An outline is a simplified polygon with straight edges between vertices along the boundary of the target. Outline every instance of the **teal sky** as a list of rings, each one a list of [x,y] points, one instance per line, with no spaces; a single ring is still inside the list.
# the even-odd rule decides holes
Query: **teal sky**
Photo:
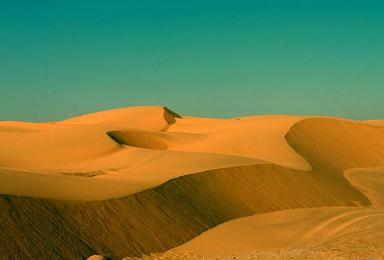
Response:
[[[333,115],[361,119],[384,118],[384,1],[378,0],[309,0],[305,1],[285,0],[220,1],[198,0],[191,1],[169,0],[124,0],[119,1],[77,0],[0,0],[0,120],[29,120],[33,121],[56,120],[84,113],[124,106],[164,104],[181,114],[223,117],[254,114],[312,114]]]

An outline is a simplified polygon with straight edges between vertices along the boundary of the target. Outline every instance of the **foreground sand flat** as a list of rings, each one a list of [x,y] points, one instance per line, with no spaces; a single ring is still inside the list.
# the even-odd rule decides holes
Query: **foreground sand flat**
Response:
[[[250,217],[242,218],[227,222],[204,233],[180,247],[195,254],[207,256],[229,256],[235,253],[240,254],[245,254],[257,250],[261,251],[281,248],[303,246],[327,241],[336,237],[350,233],[384,226],[384,211],[364,208],[334,207],[328,207],[326,208],[294,209],[264,214],[258,214]]]
[[[209,230],[188,242],[163,254],[143,257],[143,259],[151,259],[161,257],[169,259],[180,259],[184,258],[197,259],[311,259],[327,258],[338,259],[362,259],[366,258],[381,259],[384,255],[384,195],[383,191],[384,177],[384,168],[349,169],[345,174],[351,183],[362,190],[373,202],[371,207],[330,207],[294,209],[255,215],[230,221]]]
[[[152,106],[115,109],[77,117],[58,122],[37,123],[17,122],[0,122],[0,191],[1,195],[0,258],[5,259],[11,255],[25,259],[82,259],[96,254],[118,258],[147,255],[143,258],[200,259],[229,258],[233,256],[239,259],[322,258],[377,256],[383,253],[384,221],[383,203],[384,177],[384,128],[379,121],[357,121],[335,118],[303,116],[257,116],[226,119],[216,119],[181,116],[165,107]]]

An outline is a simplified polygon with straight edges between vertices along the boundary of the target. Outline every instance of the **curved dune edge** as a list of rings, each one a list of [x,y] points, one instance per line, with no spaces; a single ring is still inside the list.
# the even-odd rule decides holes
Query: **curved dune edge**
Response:
[[[229,256],[215,256],[211,257],[202,255],[194,254],[192,252],[185,250],[172,250],[162,254],[153,254],[149,256],[144,256],[139,259],[146,260],[163,259],[174,260],[189,259],[198,260],[202,259],[209,260],[228,260],[232,259],[241,260],[257,260],[270,259],[279,260],[283,259],[296,260],[305,260],[309,259],[313,260],[322,259],[384,259],[384,249],[383,245],[384,237],[384,227],[379,227],[377,228],[371,228],[356,232],[352,232],[348,234],[332,239],[326,242],[312,245],[281,248],[274,250],[253,250],[248,253],[240,254],[234,253]],[[132,260],[137,258],[126,257],[122,260]]]
[[[140,129],[128,129],[124,130],[120,130],[110,131],[106,133],[109,137],[117,143],[121,145],[129,146],[133,147],[150,149],[155,150],[169,150],[183,152],[195,152],[199,153],[203,155],[205,153],[209,154],[211,152],[209,150],[193,151],[189,151],[187,147],[192,143],[200,143],[204,142],[207,138],[207,136],[202,134],[182,133],[157,132],[153,131],[148,131]],[[226,155],[227,154],[217,153],[218,154]],[[233,156],[237,156],[234,153]]]
[[[295,209],[255,215],[229,221],[211,229],[182,245],[164,253],[144,257],[141,259],[156,259],[160,257],[168,259],[180,259],[181,257],[193,259],[226,259],[234,256],[238,259],[257,259],[261,258],[280,259],[286,259],[331,258],[339,256],[349,258],[370,257],[384,257],[384,168],[362,168],[345,170],[344,175],[352,185],[364,193],[371,200],[373,208],[362,208],[334,207]]]
[[[56,169],[54,173],[42,173],[30,171],[0,168],[0,188],[1,194],[39,198],[64,200],[87,201],[98,201],[125,197],[163,184],[168,181],[181,176],[194,174],[208,170],[216,170],[224,168],[250,165],[267,164],[253,159],[232,156],[218,155],[214,154],[184,153],[159,153],[149,154],[144,150],[141,151],[149,158],[139,154],[136,158],[127,151],[122,151],[117,155],[110,158],[102,158],[106,161],[91,161],[78,165],[78,171],[74,170],[74,166],[70,166],[71,172],[64,169]],[[107,167],[111,161],[118,161],[119,157],[123,158],[121,166],[117,169],[99,169],[100,166]],[[124,163],[124,158],[128,156],[136,163],[126,167]],[[92,170],[90,171],[83,171],[84,167]],[[167,171],[160,171],[159,169],[167,169]]]
[[[378,168],[362,168],[345,170],[344,175],[351,184],[365,194],[371,200],[373,208],[326,207],[318,208],[294,209],[256,215],[240,218],[226,222],[205,232],[193,239],[180,246],[161,254],[154,254],[142,257],[143,260],[157,259],[161,257],[167,259],[227,259],[235,257],[239,259],[312,259],[341,257],[348,259],[373,257],[384,258],[384,167]]]
[[[167,133],[172,135],[181,133],[199,135],[203,137],[199,142],[189,142],[185,145],[175,143],[173,149],[182,151],[220,153],[222,154],[242,156],[253,158],[290,168],[307,171],[311,171],[311,165],[288,144],[284,137],[291,127],[297,122],[308,117],[300,116],[276,115],[269,116],[265,115],[259,115],[261,116],[232,118],[228,119],[220,119],[185,117],[173,124],[167,129]]]
[[[346,170],[352,168],[375,167],[384,166],[384,127],[364,124],[359,122],[322,118],[308,118],[294,124],[286,134],[286,140],[293,149],[309,161],[314,170],[324,170],[336,172],[341,175]]]
[[[367,196],[371,202],[373,207],[378,208],[384,208],[384,167],[379,167],[375,168],[364,168],[350,169],[345,171],[344,175],[347,179],[355,188],[359,190]]]
[[[163,252],[181,244],[195,237],[210,228],[229,220],[258,213],[294,208],[334,206],[353,206],[362,205],[366,206],[370,203],[365,196],[351,187],[347,181],[340,180],[336,182],[329,176],[296,171],[273,165],[257,165],[236,167],[180,177],[169,181],[161,186],[141,192],[125,198],[105,201],[93,202],[58,201],[1,195],[0,205],[3,220],[0,224],[0,245],[0,258],[17,252],[21,259],[28,255],[41,256],[51,259],[62,257],[70,259],[85,258],[94,254],[107,255],[117,259],[126,256],[139,256],[156,252]]]
[[[273,252],[273,250],[286,250],[290,248],[304,248],[325,243],[353,233],[374,229],[384,229],[384,209],[378,210],[363,208],[335,207],[320,208],[295,209],[255,215],[226,222],[205,232],[199,236],[184,244],[161,255],[162,257],[180,255],[186,253],[204,258],[215,257],[246,256],[258,252]]]
[[[166,150],[168,147],[167,143],[163,135],[159,133],[153,132],[153,133],[140,130],[131,130],[129,131],[113,131],[107,132],[108,136],[119,144],[124,145],[142,148],[154,149],[159,150]]]

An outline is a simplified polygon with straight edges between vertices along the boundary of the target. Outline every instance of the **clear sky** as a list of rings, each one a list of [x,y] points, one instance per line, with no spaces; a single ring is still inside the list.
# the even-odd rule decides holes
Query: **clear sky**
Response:
[[[247,1],[203,0],[186,1],[174,0],[110,0],[0,0],[0,120],[56,120],[84,113],[124,106],[164,104],[181,114],[223,117],[254,114],[314,114],[333,115],[354,118],[384,118],[384,1],[380,0],[251,0]]]

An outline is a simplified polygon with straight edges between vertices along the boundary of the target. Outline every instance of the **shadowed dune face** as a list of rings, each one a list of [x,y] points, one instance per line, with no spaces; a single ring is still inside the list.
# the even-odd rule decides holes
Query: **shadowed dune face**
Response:
[[[350,181],[352,185],[365,194],[366,194],[372,203],[372,206],[379,208],[384,208],[384,168],[381,167],[377,168],[364,168],[352,169],[345,171],[344,176]]]
[[[143,148],[157,150],[167,150],[167,149],[175,151],[189,151],[188,146],[192,144],[200,144],[207,140],[207,136],[202,134],[182,133],[172,133],[160,131],[158,132],[146,131],[138,129],[127,129],[129,130],[113,131],[107,132],[107,135],[112,139],[119,144],[134,147]],[[208,152],[203,150],[201,153]]]
[[[0,259],[19,249],[19,255],[43,255],[53,259],[65,258],[78,259],[97,253],[117,258],[125,256],[138,256],[144,253],[159,252],[167,250],[191,239],[209,228],[238,217],[284,209],[323,206],[343,206],[368,205],[369,201],[364,195],[349,186],[347,182],[336,183],[325,175],[296,171],[273,165],[254,165],[237,167],[184,176],[170,181],[158,187],[125,198],[98,202],[78,202],[45,200],[12,196],[3,196],[0,205],[3,209],[2,214],[0,244],[4,245],[0,250]],[[9,232],[14,232],[14,236],[9,236]]]
[[[108,136],[118,143],[122,145],[126,145],[136,147],[152,149],[163,150],[167,150],[168,146],[163,135],[159,133],[154,132],[154,133],[143,131],[133,130],[128,131],[112,131],[107,133]]]
[[[176,118],[177,118],[181,119],[182,117],[180,115],[166,107],[163,107],[164,111],[163,116],[166,121],[170,124],[172,124],[176,123]]]
[[[314,169],[325,170],[329,170],[341,173],[345,170],[350,168],[371,167],[384,166],[384,127],[375,126],[358,123],[333,119],[317,118],[309,118],[296,123],[287,133],[286,138],[289,144],[299,153],[310,162]]]

